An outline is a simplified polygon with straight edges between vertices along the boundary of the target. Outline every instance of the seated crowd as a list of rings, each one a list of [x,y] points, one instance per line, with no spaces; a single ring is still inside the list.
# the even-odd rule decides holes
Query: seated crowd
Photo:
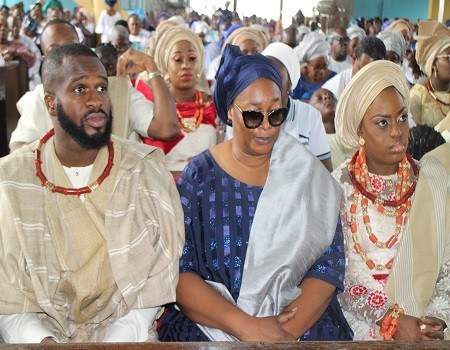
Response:
[[[48,0],[25,11],[22,3],[0,9],[0,64],[16,59],[27,65],[30,89],[16,104],[21,117],[10,139],[10,154],[0,159],[0,335],[5,343],[136,342],[153,341],[323,341],[378,340],[420,341],[450,339],[450,200],[450,29],[436,21],[385,20],[375,19],[326,28],[304,18],[300,10],[287,28],[255,16],[240,18],[236,12],[221,9],[210,18],[186,12],[148,16],[138,11],[125,18],[114,0],[107,0],[96,26],[86,10],[66,11],[58,0]]]

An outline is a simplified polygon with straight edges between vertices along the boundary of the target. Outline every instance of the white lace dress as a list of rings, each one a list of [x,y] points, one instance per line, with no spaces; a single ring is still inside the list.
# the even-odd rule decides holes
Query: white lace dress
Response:
[[[388,299],[384,289],[389,270],[370,270],[359,254],[355,251],[350,228],[350,207],[354,190],[347,168],[348,160],[334,171],[333,175],[343,188],[345,202],[341,214],[346,251],[346,262],[345,291],[338,296],[342,309],[347,320],[354,332],[354,340],[377,340],[382,339],[379,333],[379,328],[376,323],[395,302]],[[381,249],[375,246],[369,239],[363,221],[363,216],[360,205],[358,202],[356,217],[359,241],[369,257],[377,264],[385,264],[395,257],[399,243],[405,230],[404,226],[397,242],[392,248]],[[372,229],[380,241],[385,242],[393,235],[395,228],[395,218],[379,213],[369,200],[368,212]],[[397,181],[397,175],[381,176],[369,174],[370,181],[374,190],[378,192],[383,199],[391,199],[395,193],[395,185]],[[375,273],[377,278],[373,278]]]

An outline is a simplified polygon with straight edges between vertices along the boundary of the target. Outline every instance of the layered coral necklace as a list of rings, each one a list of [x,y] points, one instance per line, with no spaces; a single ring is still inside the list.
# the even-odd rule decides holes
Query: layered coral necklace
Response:
[[[382,271],[387,270],[391,270],[393,265],[393,258],[384,263],[379,263],[368,257],[367,252],[360,242],[358,227],[356,217],[358,206],[360,204],[366,234],[372,244],[381,249],[392,249],[398,241],[403,227],[406,223],[408,213],[411,206],[411,198],[414,192],[417,180],[418,168],[413,159],[408,155],[400,162],[397,173],[397,181],[395,185],[395,192],[393,199],[385,200],[381,198],[380,193],[377,194],[372,185],[369,175],[364,149],[362,147],[352,159],[348,166],[348,169],[354,189],[350,209],[350,227],[354,250],[362,259],[370,270]],[[389,217],[395,217],[395,225],[393,234],[385,241],[380,240],[372,228],[371,222],[368,209],[370,204],[374,206],[378,212]]]
[[[35,154],[35,161],[36,175],[40,180],[42,186],[48,188],[52,192],[56,193],[60,193],[64,195],[74,195],[79,196],[90,193],[94,190],[100,186],[100,185],[109,175],[113,166],[114,152],[113,144],[111,140],[109,140],[107,145],[108,149],[108,161],[106,166],[104,170],[97,180],[90,185],[79,188],[68,188],[56,185],[49,181],[48,180],[42,170],[41,148],[54,134],[54,129],[51,129],[48,133],[41,138],[34,152]]]

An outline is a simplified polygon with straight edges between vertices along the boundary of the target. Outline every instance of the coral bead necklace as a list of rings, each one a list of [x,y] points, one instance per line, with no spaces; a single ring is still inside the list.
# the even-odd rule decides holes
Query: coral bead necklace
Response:
[[[178,109],[176,109],[178,119],[182,130],[188,133],[195,131],[199,127],[203,120],[204,114],[205,105],[203,102],[202,92],[197,90],[195,94],[195,102],[196,110],[194,116],[190,117],[184,117]]]
[[[46,177],[42,170],[41,148],[54,134],[54,129],[51,129],[48,133],[41,138],[34,152],[35,154],[35,163],[36,175],[40,180],[42,186],[48,188],[52,192],[56,193],[60,193],[64,195],[75,195],[79,196],[81,195],[90,193],[94,190],[100,186],[100,185],[109,175],[113,166],[114,152],[113,144],[111,140],[109,140],[107,145],[108,149],[108,161],[106,166],[104,170],[97,180],[90,185],[75,189],[76,188],[68,188],[56,185],[50,182]]]
[[[394,200],[382,200],[379,194],[374,193],[371,183],[364,150],[362,148],[355,155],[347,167],[353,184],[354,190],[350,207],[350,227],[353,245],[355,252],[359,254],[369,269],[378,271],[391,270],[393,265],[393,258],[386,263],[375,263],[373,259],[369,258],[366,251],[360,242],[356,216],[358,205],[360,205],[366,233],[370,242],[380,249],[392,249],[397,243],[403,227],[406,223],[408,213],[411,206],[411,197],[414,192],[418,173],[418,169],[415,163],[409,155],[400,162],[397,174],[397,182],[395,186]],[[377,211],[382,214],[391,217],[395,217],[395,226],[393,234],[384,242],[379,239],[372,228],[368,207],[371,202],[374,205]]]

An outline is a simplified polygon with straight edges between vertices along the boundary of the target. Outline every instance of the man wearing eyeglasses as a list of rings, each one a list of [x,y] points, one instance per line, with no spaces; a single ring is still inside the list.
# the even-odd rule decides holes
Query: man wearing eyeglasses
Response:
[[[351,68],[352,62],[351,58],[348,54],[348,48],[350,40],[345,29],[340,28],[333,31],[329,37],[329,41],[331,46],[330,50],[329,63],[328,68],[337,73],[343,72],[341,71]]]
[[[362,39],[356,48],[352,66],[338,74],[326,82],[322,87],[331,91],[339,101],[339,99],[345,87],[350,81],[352,77],[362,68],[366,65],[376,60],[384,59],[386,55],[386,48],[383,42],[379,39],[375,37],[367,37]]]

